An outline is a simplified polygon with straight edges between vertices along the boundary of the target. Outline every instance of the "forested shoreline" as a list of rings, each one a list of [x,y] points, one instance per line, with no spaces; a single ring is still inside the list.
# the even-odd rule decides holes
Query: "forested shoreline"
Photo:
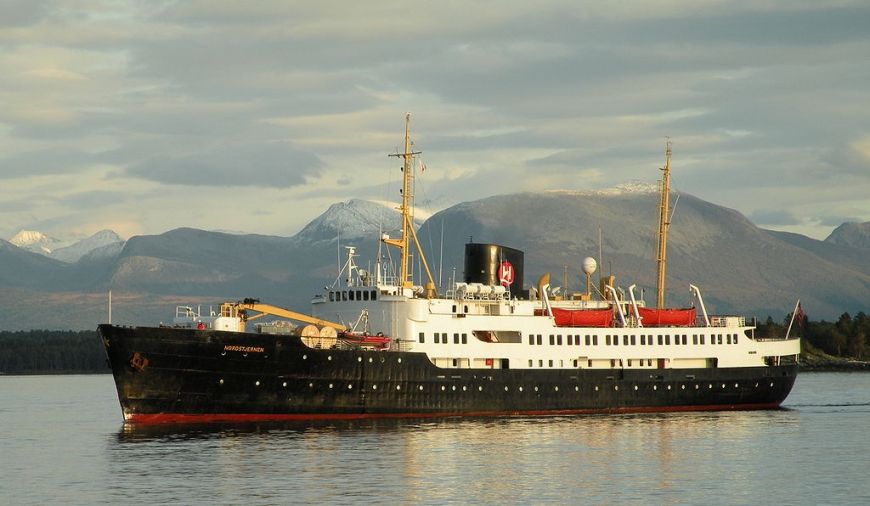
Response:
[[[95,330],[81,331],[32,330],[28,331],[0,331],[0,374],[81,374],[110,372],[100,338]],[[870,353],[870,316],[860,311],[853,317],[848,313],[843,313],[836,322],[812,321],[805,317],[793,323],[790,334],[803,336],[801,363],[804,370],[870,370],[870,362],[866,361]],[[783,323],[778,323],[769,317],[762,323],[758,323],[755,333],[756,337],[781,337],[787,332],[790,314]]]
[[[109,373],[110,371],[100,338],[95,330],[80,331],[31,330],[29,331],[0,331],[0,374],[74,374]]]

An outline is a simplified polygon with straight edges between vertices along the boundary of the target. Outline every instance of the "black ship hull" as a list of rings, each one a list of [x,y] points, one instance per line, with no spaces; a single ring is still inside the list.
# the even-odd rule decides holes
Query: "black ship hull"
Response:
[[[435,367],[424,353],[307,348],[298,337],[172,328],[98,326],[110,361],[125,421],[142,423],[386,417],[521,415],[617,412],[776,409],[791,391],[797,372],[797,364],[762,367],[678,369],[450,369]]]

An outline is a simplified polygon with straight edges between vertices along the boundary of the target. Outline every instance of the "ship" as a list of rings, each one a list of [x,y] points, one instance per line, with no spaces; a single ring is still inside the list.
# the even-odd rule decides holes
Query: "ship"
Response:
[[[401,230],[397,238],[381,233],[380,245],[398,250],[398,266],[378,258],[372,273],[357,266],[355,247],[346,247],[346,258],[337,283],[314,295],[308,315],[249,299],[223,303],[214,308],[179,306],[171,323],[149,326],[98,325],[112,371],[125,423],[180,423],[347,419],[382,417],[528,416],[681,411],[778,409],[793,387],[799,367],[800,338],[787,334],[774,338],[755,336],[755,324],[742,316],[709,314],[699,288],[690,284],[691,308],[667,308],[664,301],[671,147],[668,140],[660,188],[657,299],[653,307],[635,296],[635,285],[622,289],[610,275],[591,282],[597,266],[593,257],[582,260],[586,291],[559,294],[550,285],[547,273],[525,289],[524,252],[505,245],[469,242],[465,247],[463,280],[452,279],[445,289],[437,288],[416,235],[413,218],[413,183],[417,168],[410,133],[410,114],[405,117],[404,151],[390,155],[402,158]],[[426,280],[415,283],[412,250]],[[280,319],[260,324],[267,315]]]

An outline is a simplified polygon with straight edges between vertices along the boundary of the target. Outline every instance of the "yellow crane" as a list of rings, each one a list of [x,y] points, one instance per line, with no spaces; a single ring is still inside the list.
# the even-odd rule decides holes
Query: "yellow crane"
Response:
[[[230,317],[236,317],[241,318],[240,331],[244,331],[245,325],[247,321],[270,315],[314,325],[321,327],[331,327],[340,332],[348,330],[345,325],[325,320],[286,309],[276,306],[261,303],[255,299],[247,299],[237,302],[226,302],[221,305],[221,316]],[[259,314],[249,315],[249,310]]]

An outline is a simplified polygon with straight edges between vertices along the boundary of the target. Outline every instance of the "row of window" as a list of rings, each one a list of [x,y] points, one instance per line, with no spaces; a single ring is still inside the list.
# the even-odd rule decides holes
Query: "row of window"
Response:
[[[653,345],[657,339],[658,345],[670,345],[672,341],[670,335],[660,335],[656,336],[641,334],[640,339],[640,345]],[[620,336],[607,334],[605,338],[605,345],[617,347],[620,343]],[[622,346],[637,345],[637,335],[622,335]],[[528,345],[542,345],[543,340],[541,334],[528,334]],[[673,345],[688,345],[688,335],[673,335]],[[549,339],[549,345],[563,345],[563,336],[550,334]],[[580,336],[567,335],[567,345],[581,345],[581,340]],[[723,334],[710,335],[710,345],[723,344]],[[585,345],[598,345],[598,335],[585,335]],[[693,334],[691,342],[695,345],[706,343],[706,336]],[[726,334],[725,344],[738,344],[738,334]]]
[[[371,300],[372,301],[377,300],[377,290],[345,290],[341,291],[329,291],[329,301],[333,302],[338,301],[367,301]]]
[[[453,344],[467,344],[467,333],[453,333]],[[448,333],[434,333],[434,343],[438,344],[439,343],[444,344],[448,343]],[[425,343],[425,333],[420,331],[419,336],[419,343]]]
[[[565,342],[570,346],[580,346],[582,340],[586,346],[598,346],[598,335],[585,335],[583,341],[580,335],[567,335],[564,341],[561,334],[549,334],[549,344],[560,346]],[[673,342],[670,335],[661,335],[655,336],[642,334],[639,341],[641,345],[646,346],[653,345],[657,338],[658,345],[687,345],[688,341],[688,335],[673,335]],[[622,335],[622,346],[636,346],[638,341],[636,335]],[[528,345],[543,345],[543,336],[540,334],[528,334]],[[607,334],[605,338],[605,346],[618,346],[620,342],[620,336]],[[434,343],[448,344],[449,340],[447,333],[433,333]],[[467,333],[453,333],[453,344],[467,344]],[[692,334],[692,341],[693,345],[706,344],[706,335]],[[710,335],[710,345],[723,345],[723,334]],[[724,344],[738,344],[738,334],[726,334]],[[425,343],[425,332],[420,332],[418,336],[420,343]]]

